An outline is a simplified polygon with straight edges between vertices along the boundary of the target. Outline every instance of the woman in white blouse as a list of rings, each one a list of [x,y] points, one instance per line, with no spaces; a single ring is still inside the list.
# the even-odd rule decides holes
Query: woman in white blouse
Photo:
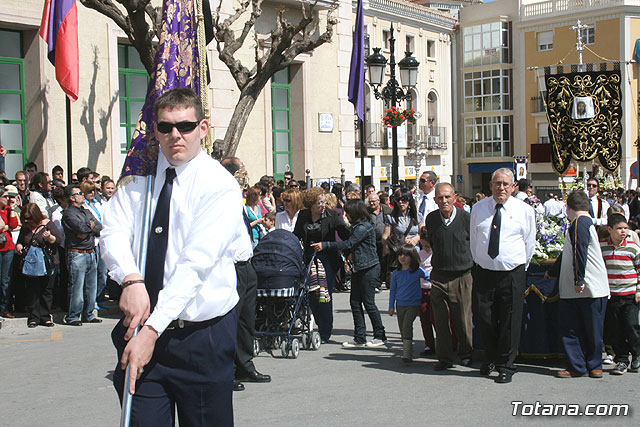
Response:
[[[276,216],[276,220],[275,229],[284,229],[293,232],[298,217],[298,213],[303,207],[302,195],[300,191],[296,189],[288,189],[282,193],[281,198],[283,201],[285,210],[277,213]]]

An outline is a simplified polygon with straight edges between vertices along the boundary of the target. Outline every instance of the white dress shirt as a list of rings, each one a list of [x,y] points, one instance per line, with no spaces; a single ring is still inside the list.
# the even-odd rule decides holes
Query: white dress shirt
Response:
[[[545,216],[561,216],[563,213],[564,203],[560,201],[556,200],[552,198],[548,200],[543,204],[545,212],[544,213]]]
[[[509,197],[501,209],[501,221],[499,255],[493,260],[488,254],[490,230],[495,212],[496,201],[492,196],[478,201],[472,208],[470,228],[470,243],[473,260],[484,269],[498,271],[509,271],[524,263],[527,268],[533,254],[536,242],[536,230],[535,213],[534,208],[514,197]]]
[[[607,212],[610,206],[607,200],[601,199],[602,204],[601,215],[599,218],[593,218],[593,225],[607,225]],[[590,198],[590,204],[592,205],[594,216],[598,216],[598,199],[597,195]]]
[[[209,157],[204,151],[186,164],[175,168],[177,175],[173,184],[170,208],[170,220],[167,251],[165,260],[163,289],[159,292],[157,304],[146,323],[161,334],[175,318],[190,321],[205,321],[225,314],[232,310],[238,301],[234,256],[238,251],[238,241],[248,242],[246,228],[242,215],[242,200],[236,180],[216,161]],[[145,177],[132,177],[132,181],[119,188],[107,204],[104,214],[101,244],[102,256],[113,280],[120,284],[128,274],[141,273],[136,264],[137,249],[139,245],[145,190]],[[151,210],[152,216],[165,180],[165,169],[171,166],[160,151],[155,175]]]
[[[426,196],[425,205],[425,209],[423,214],[423,218],[426,218],[427,214],[439,208],[435,202],[435,189],[432,189],[432,191],[426,194],[421,191],[414,196],[414,200],[416,205],[416,210],[420,213],[420,208],[423,200]]]
[[[289,214],[286,210],[276,213],[275,228],[278,229],[283,229],[292,232],[294,231],[295,226],[298,216],[299,211],[295,213],[294,217],[292,221],[290,219]]]

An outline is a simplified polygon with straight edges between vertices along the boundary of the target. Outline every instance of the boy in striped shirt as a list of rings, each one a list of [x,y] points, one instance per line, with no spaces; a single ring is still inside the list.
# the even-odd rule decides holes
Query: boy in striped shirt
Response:
[[[620,214],[615,214],[608,217],[607,226],[610,237],[605,240],[601,241],[602,254],[606,265],[611,297],[606,310],[605,323],[611,332],[616,365],[610,373],[616,375],[622,375],[628,370],[632,372],[638,372],[640,365],[640,325],[638,320],[640,297],[640,285],[638,272],[640,268],[640,246],[627,238],[628,230],[628,225],[624,216]],[[629,367],[629,352],[633,356]]]

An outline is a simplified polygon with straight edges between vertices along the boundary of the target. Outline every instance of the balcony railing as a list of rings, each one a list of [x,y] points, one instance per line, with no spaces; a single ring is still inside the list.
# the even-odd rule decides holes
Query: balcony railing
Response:
[[[446,128],[442,127],[424,126],[414,126],[408,127],[405,138],[400,130],[398,141],[398,147],[401,149],[414,149],[416,148],[428,150],[447,150],[446,133]],[[371,148],[392,149],[391,135],[391,128],[388,128],[380,123],[367,123],[365,129],[366,147]],[[356,132],[356,148],[360,146],[359,136],[359,132]]]

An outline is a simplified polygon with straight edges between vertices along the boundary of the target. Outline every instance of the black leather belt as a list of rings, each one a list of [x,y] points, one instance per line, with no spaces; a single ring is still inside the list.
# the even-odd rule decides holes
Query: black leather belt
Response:
[[[248,261],[239,261],[235,263],[235,264],[239,266],[243,266],[248,264],[251,262],[247,260]]]
[[[210,325],[216,323],[223,318],[226,314],[225,315],[216,317],[208,320],[196,322],[194,321],[188,321],[180,319],[173,320],[168,326],[166,330],[191,329],[196,329],[205,327]]]

